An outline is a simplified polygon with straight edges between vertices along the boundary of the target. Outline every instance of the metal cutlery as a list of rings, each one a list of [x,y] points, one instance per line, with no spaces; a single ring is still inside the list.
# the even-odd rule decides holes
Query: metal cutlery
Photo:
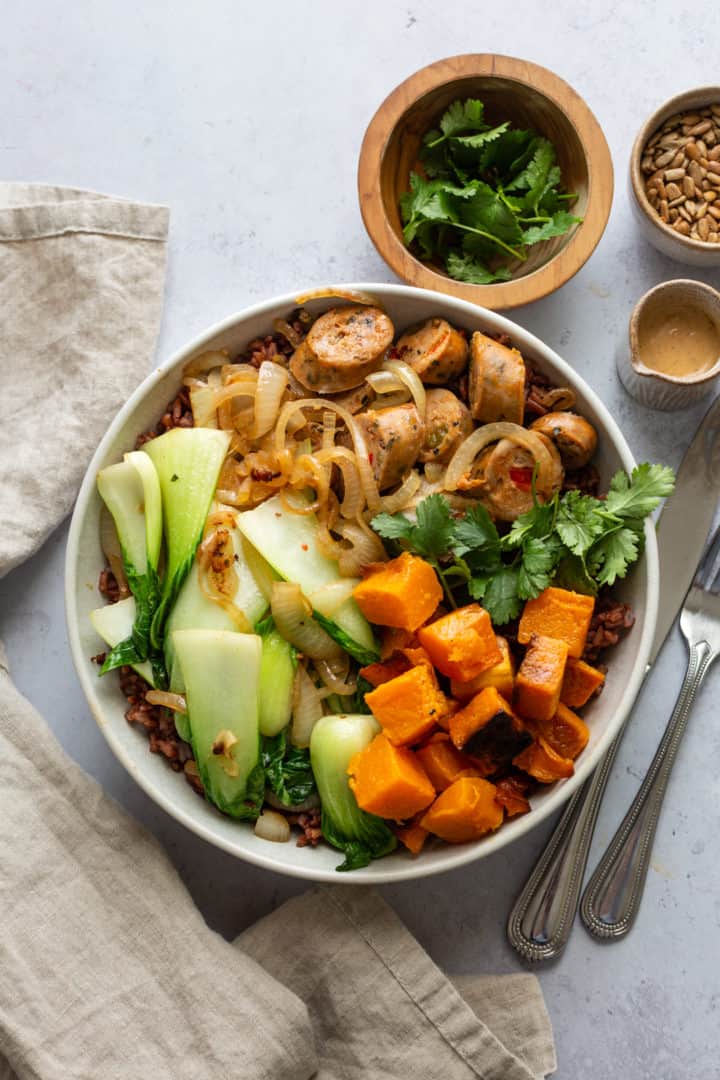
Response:
[[[625,935],[631,927],[639,909],[650,860],[657,823],[671,773],[693,704],[707,671],[720,652],[720,528],[713,536],[681,611],[680,627],[689,649],[688,668],[675,707],[660,744],[641,786],[624,819],[591,878],[581,903],[581,916],[588,930],[597,937],[616,939]]]
[[[599,809],[623,733],[623,727],[593,774],[571,799],[540,858],[510,912],[507,928],[509,941],[524,958],[534,961],[553,959],[561,954],[568,940],[577,908],[590,846]],[[703,549],[720,493],[720,401],[718,397],[706,413],[678,470],[675,493],[660,515],[658,526],[660,562],[661,597],[656,630],[646,675],[650,670],[674,621]]]

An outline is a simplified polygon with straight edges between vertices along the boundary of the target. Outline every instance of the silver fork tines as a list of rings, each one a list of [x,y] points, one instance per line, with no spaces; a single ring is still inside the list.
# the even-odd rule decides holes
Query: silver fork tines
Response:
[[[658,820],[671,772],[693,704],[706,673],[720,651],[720,527],[712,536],[681,610],[680,626],[689,650],[688,668],[673,712],[656,753],[640,788],[624,819],[589,882],[581,903],[581,916],[588,930],[597,937],[607,940],[623,937],[632,925],[640,905]]]

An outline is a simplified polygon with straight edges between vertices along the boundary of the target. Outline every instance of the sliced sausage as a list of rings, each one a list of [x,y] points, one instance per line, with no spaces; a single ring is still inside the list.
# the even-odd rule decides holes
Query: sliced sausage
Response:
[[[525,400],[525,366],[520,352],[507,347],[476,331],[472,336],[469,378],[469,401],[472,418],[485,423],[504,421],[522,424]]]
[[[366,439],[369,454],[378,486],[381,491],[398,484],[416,461],[425,439],[425,426],[414,404],[404,404],[386,408],[366,411],[357,415],[355,419]]]
[[[559,453],[564,467],[569,470],[575,470],[589,463],[597,446],[597,431],[585,418],[570,412],[560,411],[548,413],[531,423],[531,429],[543,434],[553,442]]]
[[[435,388],[427,392],[425,422],[426,431],[425,440],[419,456],[419,461],[423,463],[433,462],[446,463],[460,444],[473,431],[473,423],[468,409],[455,394],[445,388]]]
[[[357,305],[331,309],[315,320],[306,337],[291,357],[290,370],[294,377],[309,390],[319,393],[338,393],[359,386],[368,374],[379,367],[394,335],[394,327],[387,315],[377,308]]]
[[[402,335],[397,342],[398,356],[416,371],[423,383],[430,384],[445,384],[458,377],[466,369],[468,358],[468,344],[466,338],[443,319],[435,317],[428,320],[418,327]]]
[[[367,408],[375,400],[377,395],[369,383],[363,382],[360,386],[332,397],[333,401],[344,408],[353,415]]]
[[[535,463],[532,453],[506,437],[482,453],[472,479],[465,486],[473,491],[496,519],[509,522],[533,508],[532,477]],[[563,471],[559,454],[553,443],[544,436],[540,435],[551,454],[553,467],[545,488],[536,487],[536,494],[539,502],[543,503],[549,500],[562,485]]]

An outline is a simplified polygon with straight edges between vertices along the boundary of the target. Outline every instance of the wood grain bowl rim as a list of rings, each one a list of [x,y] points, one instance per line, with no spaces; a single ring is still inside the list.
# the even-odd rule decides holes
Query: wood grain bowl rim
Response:
[[[678,248],[709,255],[716,254],[720,264],[720,245],[684,236],[676,231],[662,220],[648,200],[641,172],[641,161],[646,143],[660,126],[674,114],[714,104],[720,104],[720,85],[708,85],[682,92],[668,99],[652,113],[639,130],[632,147],[630,158],[630,173],[631,189],[638,206],[653,229],[676,244]]]
[[[507,310],[536,301],[560,288],[585,264],[601,239],[609,218],[614,186],[612,161],[609,148],[600,124],[581,96],[564,80],[549,70],[532,62],[498,54],[481,53],[460,55],[439,60],[415,72],[395,88],[380,105],[369,124],[362,143],[358,167],[358,191],[361,213],[365,227],[378,253],[396,274],[409,284],[442,292],[494,310]],[[472,77],[500,77],[528,87],[548,100],[573,126],[583,151],[588,175],[587,209],[584,218],[564,248],[531,273],[514,280],[486,285],[467,284],[438,273],[412,255],[395,233],[388,219],[381,190],[381,167],[388,144],[399,123],[420,98],[439,88]]]

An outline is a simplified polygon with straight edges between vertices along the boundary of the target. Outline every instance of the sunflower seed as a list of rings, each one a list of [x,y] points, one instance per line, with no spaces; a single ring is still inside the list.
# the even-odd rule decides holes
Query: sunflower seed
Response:
[[[683,219],[678,219],[672,226],[673,229],[682,235],[688,236],[690,232],[690,226],[688,222]]]
[[[675,150],[667,150],[655,157],[655,164],[656,168],[660,169],[670,164],[675,156]]]
[[[697,233],[701,240],[706,241],[710,232],[710,226],[707,218],[702,218],[697,224]]]
[[[682,186],[682,192],[689,198],[693,198],[695,195],[695,186],[694,182],[690,176],[683,177]]]
[[[688,133],[694,136],[699,136],[710,130],[712,126],[711,120],[705,119],[694,125]]]

